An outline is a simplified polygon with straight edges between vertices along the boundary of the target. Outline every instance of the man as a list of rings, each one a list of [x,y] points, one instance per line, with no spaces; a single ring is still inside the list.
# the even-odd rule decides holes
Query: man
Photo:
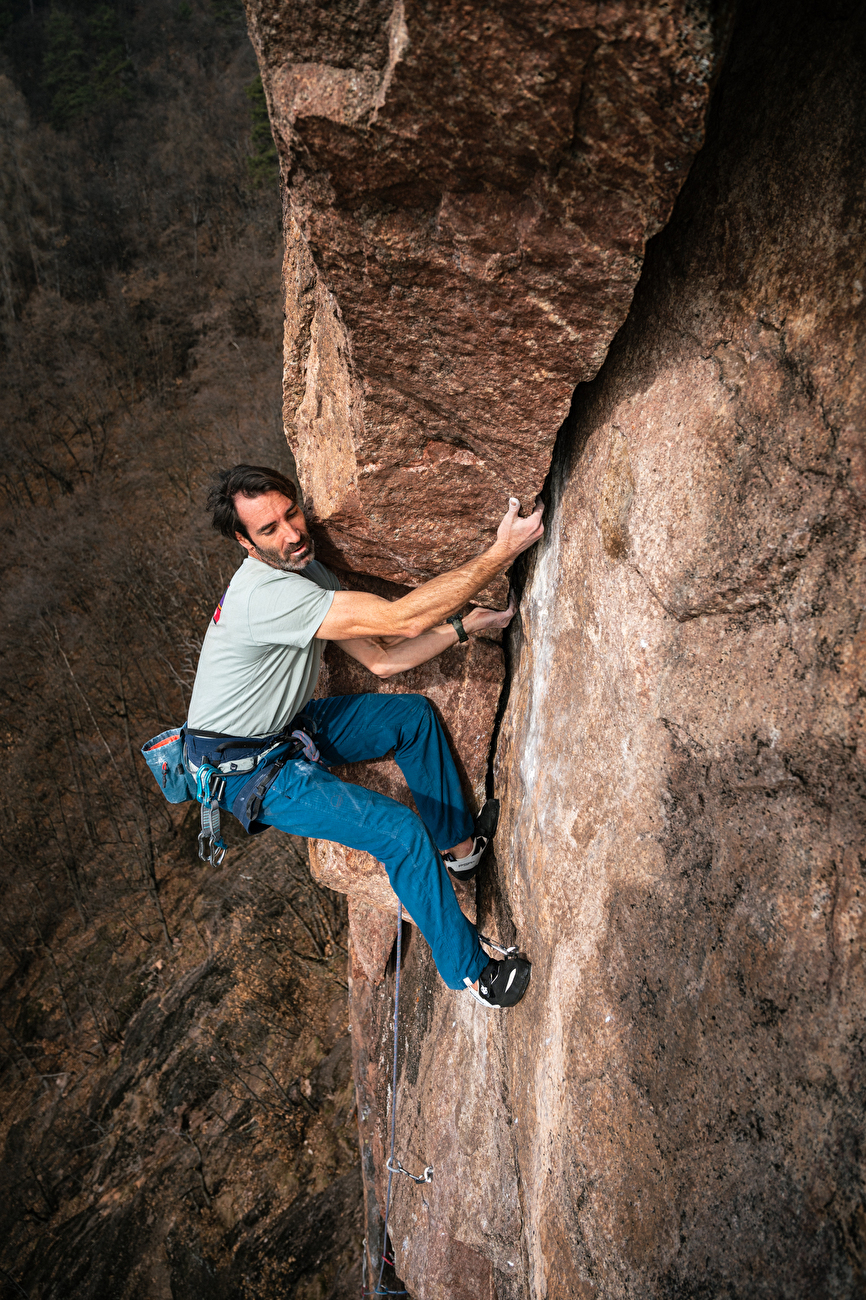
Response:
[[[530,963],[520,956],[491,961],[457,903],[442,856],[455,876],[472,877],[494,828],[472,824],[445,736],[427,699],[417,695],[361,695],[312,700],[325,641],[332,641],[376,675],[385,678],[430,660],[470,632],[507,626],[516,610],[473,609],[462,622],[455,613],[542,535],[541,507],[525,519],[518,516],[519,503],[512,498],[493,545],[480,556],[391,602],[368,593],[341,590],[337,578],[319,562],[292,482],[274,470],[240,464],[221,474],[208,499],[214,528],[248,552],[214,614],[204,640],[191,701],[186,736],[191,764],[216,763],[226,780],[219,804],[232,809],[250,830],[272,825],[298,835],[332,840],[368,852],[385,865],[392,886],[429,943],[441,977],[453,990],[468,987],[477,1000],[494,1007],[514,1005],[523,996],[530,979]],[[382,756],[393,748],[420,815],[385,796],[339,780],[328,767]]]

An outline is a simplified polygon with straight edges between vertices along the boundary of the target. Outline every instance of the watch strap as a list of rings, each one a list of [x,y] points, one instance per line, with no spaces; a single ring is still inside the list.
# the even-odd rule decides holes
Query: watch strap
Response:
[[[457,614],[448,618],[448,622],[455,628],[459,643],[464,643],[468,642],[469,638],[465,630],[462,620]]]

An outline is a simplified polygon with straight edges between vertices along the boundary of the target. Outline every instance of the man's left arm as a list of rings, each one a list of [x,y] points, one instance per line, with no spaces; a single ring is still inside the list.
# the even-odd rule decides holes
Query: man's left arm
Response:
[[[437,626],[413,638],[357,638],[333,642],[378,677],[386,679],[429,661],[458,642],[457,632],[449,622]],[[507,627],[516,611],[513,595],[507,609],[503,611],[480,608],[473,608],[462,620],[465,631],[469,634]]]

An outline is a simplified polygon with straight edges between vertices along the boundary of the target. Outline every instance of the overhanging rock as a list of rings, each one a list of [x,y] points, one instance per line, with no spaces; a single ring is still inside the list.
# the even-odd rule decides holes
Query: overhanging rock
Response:
[[[647,241],[664,223],[702,137],[704,110],[716,51],[704,9],[681,0],[603,5],[592,3],[392,3],[286,6],[271,0],[249,0],[248,14],[282,160],[286,235],[285,422],[305,493],[330,541],[332,563],[410,585],[459,562],[489,543],[510,494],[529,505],[545,479],[555,436],[577,383],[594,377],[629,307]]]

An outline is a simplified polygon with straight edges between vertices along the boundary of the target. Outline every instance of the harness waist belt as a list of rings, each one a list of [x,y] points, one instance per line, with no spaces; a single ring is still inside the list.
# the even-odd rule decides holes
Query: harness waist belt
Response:
[[[202,765],[210,767],[224,777],[251,773],[250,779],[243,784],[231,804],[231,811],[249,833],[254,834],[267,828],[261,824],[255,824],[265,794],[283,765],[302,753],[311,762],[321,761],[312,737],[316,731],[316,725],[310,717],[301,712],[278,732],[262,737],[243,737],[186,729],[184,756],[189,771],[195,778]]]

